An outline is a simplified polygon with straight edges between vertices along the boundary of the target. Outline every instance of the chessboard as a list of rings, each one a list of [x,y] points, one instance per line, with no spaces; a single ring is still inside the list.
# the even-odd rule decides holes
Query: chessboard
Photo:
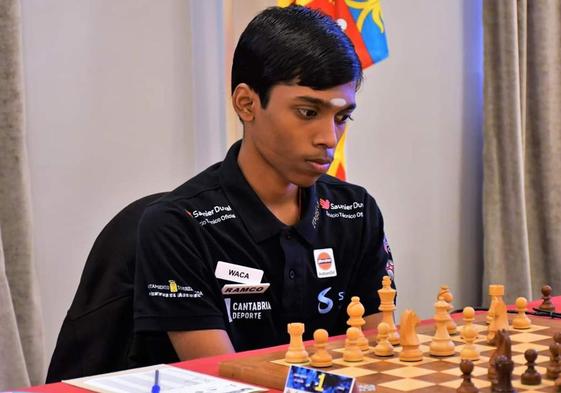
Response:
[[[429,355],[429,346],[436,327],[432,324],[421,324],[416,328],[424,356],[421,361],[413,362],[400,361],[397,355],[402,347],[395,346],[396,354],[391,357],[379,357],[374,355],[372,346],[365,354],[364,360],[359,362],[345,362],[342,358],[344,343],[344,337],[330,341],[327,347],[333,358],[333,365],[320,370],[357,378],[361,391],[374,391],[378,393],[420,392],[445,393],[455,393],[462,381],[459,355],[464,343],[459,335],[452,336],[456,352],[452,357],[434,357]],[[553,319],[546,317],[529,316],[532,322],[530,329],[521,330],[509,329],[514,367],[512,382],[514,388],[521,392],[556,392],[554,381],[546,378],[546,369],[550,360],[549,346],[553,343],[553,335],[561,330],[561,319]],[[283,391],[290,364],[284,362],[285,350],[243,357],[222,362],[219,367],[219,376]],[[475,342],[480,352],[481,358],[473,363],[472,381],[482,393],[491,392],[491,383],[487,380],[488,362],[495,348],[487,344],[487,327],[484,314],[478,314],[475,320],[474,326],[479,333]],[[521,384],[520,375],[526,370],[524,352],[531,348],[539,352],[535,367],[542,375],[541,385],[530,386]],[[306,349],[311,355],[314,351],[313,342],[307,342]],[[372,344],[376,339],[366,334]]]

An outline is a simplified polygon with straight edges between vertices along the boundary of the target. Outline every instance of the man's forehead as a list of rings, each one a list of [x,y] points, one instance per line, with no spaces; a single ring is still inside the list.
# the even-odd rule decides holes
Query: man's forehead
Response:
[[[314,89],[310,87],[290,84],[280,84],[273,87],[271,93],[275,93],[283,96],[288,99],[295,100],[312,101],[317,100],[318,105],[322,103],[338,107],[349,105],[353,105],[355,103],[356,87],[356,82],[349,82],[349,83],[322,90]]]

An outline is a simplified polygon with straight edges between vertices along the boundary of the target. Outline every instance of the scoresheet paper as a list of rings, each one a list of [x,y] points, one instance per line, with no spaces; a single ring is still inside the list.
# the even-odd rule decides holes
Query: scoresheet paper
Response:
[[[154,382],[155,371],[159,369],[159,379],[160,393],[205,393],[209,392],[218,393],[236,393],[265,392],[265,389],[220,378],[167,365],[159,365],[88,377],[62,381],[65,383],[101,393],[129,393],[133,392],[150,393]]]

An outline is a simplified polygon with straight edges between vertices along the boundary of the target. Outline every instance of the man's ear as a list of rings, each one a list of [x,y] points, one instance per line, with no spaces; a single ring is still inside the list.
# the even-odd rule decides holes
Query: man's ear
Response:
[[[242,122],[252,122],[255,117],[254,108],[258,105],[259,97],[246,83],[242,83],[237,85],[232,95],[232,103],[235,111]]]

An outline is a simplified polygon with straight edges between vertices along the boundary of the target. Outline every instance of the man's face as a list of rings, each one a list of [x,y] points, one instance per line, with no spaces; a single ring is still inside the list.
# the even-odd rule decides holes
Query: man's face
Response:
[[[295,85],[275,85],[270,92],[270,97],[266,110],[259,105],[255,105],[255,119],[251,128],[251,137],[258,153],[268,166],[274,170],[281,178],[290,183],[305,187],[312,185],[321,175],[327,172],[334,155],[335,148],[344,131],[346,123],[355,106],[355,81],[325,90],[317,90],[307,87]]]

